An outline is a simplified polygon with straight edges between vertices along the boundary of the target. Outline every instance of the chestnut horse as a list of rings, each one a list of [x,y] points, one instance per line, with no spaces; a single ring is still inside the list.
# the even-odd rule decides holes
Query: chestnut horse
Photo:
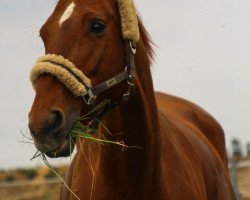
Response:
[[[188,101],[166,94],[154,92],[150,70],[152,51],[150,39],[140,20],[138,19],[140,38],[137,44],[137,51],[134,58],[135,73],[133,83],[123,81],[101,93],[96,100],[97,104],[108,98],[117,104],[103,114],[101,119],[112,134],[105,134],[106,138],[113,141],[123,141],[127,145],[131,147],[123,151],[115,145],[100,145],[88,142],[84,139],[76,139],[77,152],[69,168],[66,179],[70,192],[66,187],[62,187],[61,200],[81,199],[106,200],[118,200],[122,199],[133,200],[231,200],[236,199],[230,182],[227,167],[227,158],[223,131],[218,123],[202,109]],[[74,63],[91,81],[94,86],[106,81],[122,72],[128,61],[128,50],[134,50],[122,36],[121,25],[121,19],[116,0],[59,0],[55,10],[40,30],[40,34],[45,46],[46,54],[60,55]],[[70,152],[68,133],[73,124],[83,115],[93,109],[81,98],[75,96],[54,76],[46,72],[40,76],[36,86],[36,94],[33,105],[29,114],[29,128],[37,148],[52,158],[51,152],[56,151],[56,157],[68,156]],[[130,94],[129,99],[120,100],[124,94]],[[133,85],[131,89],[128,93],[128,87]],[[103,131],[101,126],[98,131]]]

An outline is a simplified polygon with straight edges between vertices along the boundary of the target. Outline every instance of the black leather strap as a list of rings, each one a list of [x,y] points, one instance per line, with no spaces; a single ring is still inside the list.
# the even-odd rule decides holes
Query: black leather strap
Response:
[[[125,80],[127,80],[129,78],[129,74],[128,74],[127,70],[124,70],[124,71],[120,73],[114,77],[96,86],[91,89],[94,95],[97,96],[101,93],[115,86],[116,85],[117,85]]]
[[[131,43],[131,42],[128,43],[127,62],[127,67],[129,71],[129,74],[133,77],[135,77],[135,61],[134,56],[136,52],[136,45]]]

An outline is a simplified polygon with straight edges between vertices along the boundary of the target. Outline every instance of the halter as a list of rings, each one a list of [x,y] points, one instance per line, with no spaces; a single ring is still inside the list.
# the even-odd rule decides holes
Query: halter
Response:
[[[134,5],[132,0],[117,0],[121,19],[121,25],[123,38],[127,41],[127,58],[126,65],[124,71],[109,79],[95,86],[92,87],[90,79],[71,62],[67,59],[59,55],[54,55],[48,54],[39,58],[35,64],[31,72],[30,79],[35,90],[40,75],[47,73],[55,77],[63,84],[77,97],[82,97],[84,101],[87,105],[92,105],[92,107],[95,107],[95,102],[99,94],[100,94],[106,91],[122,82],[127,81],[128,87],[127,91],[123,94],[121,100],[113,102],[104,108],[97,118],[102,118],[103,115],[110,109],[121,102],[125,102],[129,99],[131,88],[133,87],[135,74],[135,65],[134,56],[136,53],[136,45],[139,40],[139,31],[138,22]]]
[[[98,95],[106,91],[124,81],[127,81],[129,87],[128,88],[127,92],[123,94],[122,99],[123,102],[129,99],[131,87],[133,87],[133,80],[135,76],[135,69],[134,56],[136,52],[136,45],[129,42],[129,46],[127,56],[127,64],[124,70],[124,71],[109,79],[95,86],[88,88],[88,89],[87,93],[83,96],[85,103],[89,105],[93,105],[93,104],[97,98]]]
[[[126,80],[129,86],[127,92],[122,96],[122,101],[127,101],[130,95],[130,90],[133,85],[133,80],[135,76],[135,69],[134,56],[136,52],[136,45],[129,42],[127,57],[127,63],[124,71],[109,79],[95,86],[92,86],[90,81],[80,70],[75,67],[73,63],[66,59],[61,56],[54,55],[52,54],[48,54],[39,58],[36,63],[31,72],[30,78],[34,89],[36,90],[37,83],[40,76],[45,73],[50,74],[58,79],[62,83],[77,97],[82,97],[87,105],[93,105],[99,94],[103,93],[113,87]]]

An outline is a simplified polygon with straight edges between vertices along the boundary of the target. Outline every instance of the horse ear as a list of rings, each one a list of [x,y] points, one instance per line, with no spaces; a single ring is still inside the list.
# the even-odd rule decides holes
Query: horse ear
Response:
[[[123,37],[124,39],[129,40],[135,43],[139,42],[140,36],[138,22],[137,16],[136,14],[136,10],[134,5],[133,0],[117,0],[118,2],[119,11],[121,18],[121,25]]]

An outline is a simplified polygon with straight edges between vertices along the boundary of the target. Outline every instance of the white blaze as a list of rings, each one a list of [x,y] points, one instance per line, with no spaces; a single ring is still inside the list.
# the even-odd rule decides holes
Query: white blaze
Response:
[[[75,6],[74,2],[73,4],[72,2],[66,9],[62,15],[59,21],[59,26],[61,26],[63,22],[70,18],[73,13]]]

